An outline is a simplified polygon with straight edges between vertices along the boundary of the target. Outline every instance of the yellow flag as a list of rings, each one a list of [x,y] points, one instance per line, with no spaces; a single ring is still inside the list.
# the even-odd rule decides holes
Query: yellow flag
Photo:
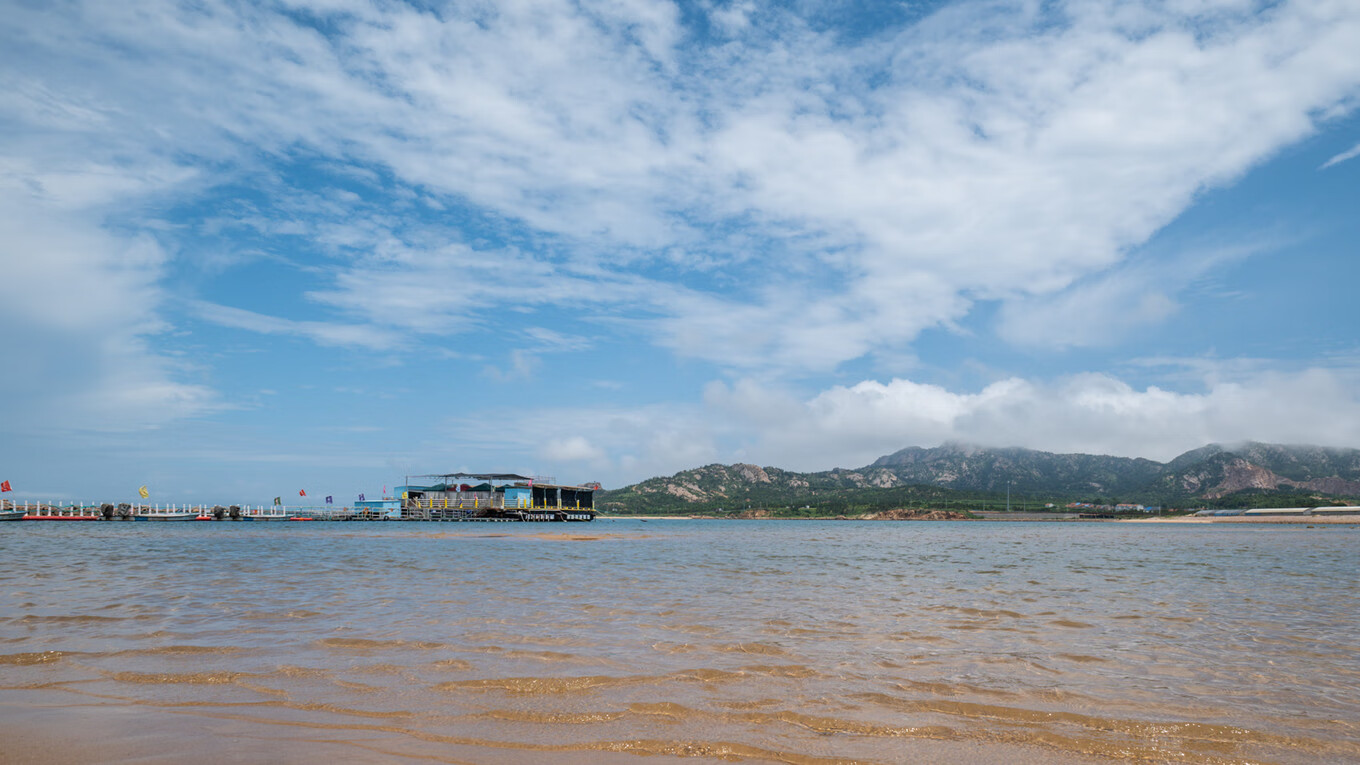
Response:
[[[138,489],[138,493],[140,497],[144,499],[149,498],[149,492],[145,484]]]

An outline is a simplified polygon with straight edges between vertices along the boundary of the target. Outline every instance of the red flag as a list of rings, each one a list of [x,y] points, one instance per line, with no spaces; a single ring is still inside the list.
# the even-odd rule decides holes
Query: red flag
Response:
[[[9,480],[0,481],[0,492],[8,492],[12,490]]]
[[[299,490],[299,495],[304,497],[307,495],[306,494],[305,490]]]

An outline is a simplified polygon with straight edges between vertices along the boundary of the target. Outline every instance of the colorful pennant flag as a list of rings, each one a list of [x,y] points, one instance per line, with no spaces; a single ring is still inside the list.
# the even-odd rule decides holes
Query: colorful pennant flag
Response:
[[[12,491],[12,489],[9,480],[0,481],[0,492],[8,492]]]
[[[358,501],[362,502],[365,501],[365,495],[361,492],[358,496]]]
[[[303,496],[303,497],[307,496],[305,490],[299,490],[299,496]]]
[[[281,505],[281,497],[276,496],[273,500],[273,505],[277,506]]]
[[[332,504],[333,502],[333,498],[330,494],[325,497],[325,503],[328,504]]]
[[[144,485],[138,488],[138,493],[141,498],[145,499],[149,498],[149,492],[148,487]]]

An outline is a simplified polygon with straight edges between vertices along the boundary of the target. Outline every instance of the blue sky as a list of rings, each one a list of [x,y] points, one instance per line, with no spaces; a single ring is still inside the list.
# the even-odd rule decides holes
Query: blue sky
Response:
[[[619,485],[712,462],[744,461],[802,470],[856,467],[901,447],[954,441],[1166,459],[1209,442],[1247,439],[1360,447],[1360,326],[1354,307],[1360,227],[1360,5],[1328,1],[834,3],[512,2],[7,2],[0,20],[0,426],[0,473],[20,499],[129,500],[146,483],[157,502],[265,502],[274,496],[374,494],[409,473],[496,469]]]

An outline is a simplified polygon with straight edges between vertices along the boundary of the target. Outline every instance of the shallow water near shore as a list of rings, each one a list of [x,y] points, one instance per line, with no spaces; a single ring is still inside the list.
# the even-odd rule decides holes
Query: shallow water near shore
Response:
[[[283,761],[511,763],[527,762],[758,762],[1360,762],[1360,654],[1354,647],[1360,611],[1360,527],[890,522],[601,521],[590,524],[11,523],[0,525],[0,762],[252,762]]]

